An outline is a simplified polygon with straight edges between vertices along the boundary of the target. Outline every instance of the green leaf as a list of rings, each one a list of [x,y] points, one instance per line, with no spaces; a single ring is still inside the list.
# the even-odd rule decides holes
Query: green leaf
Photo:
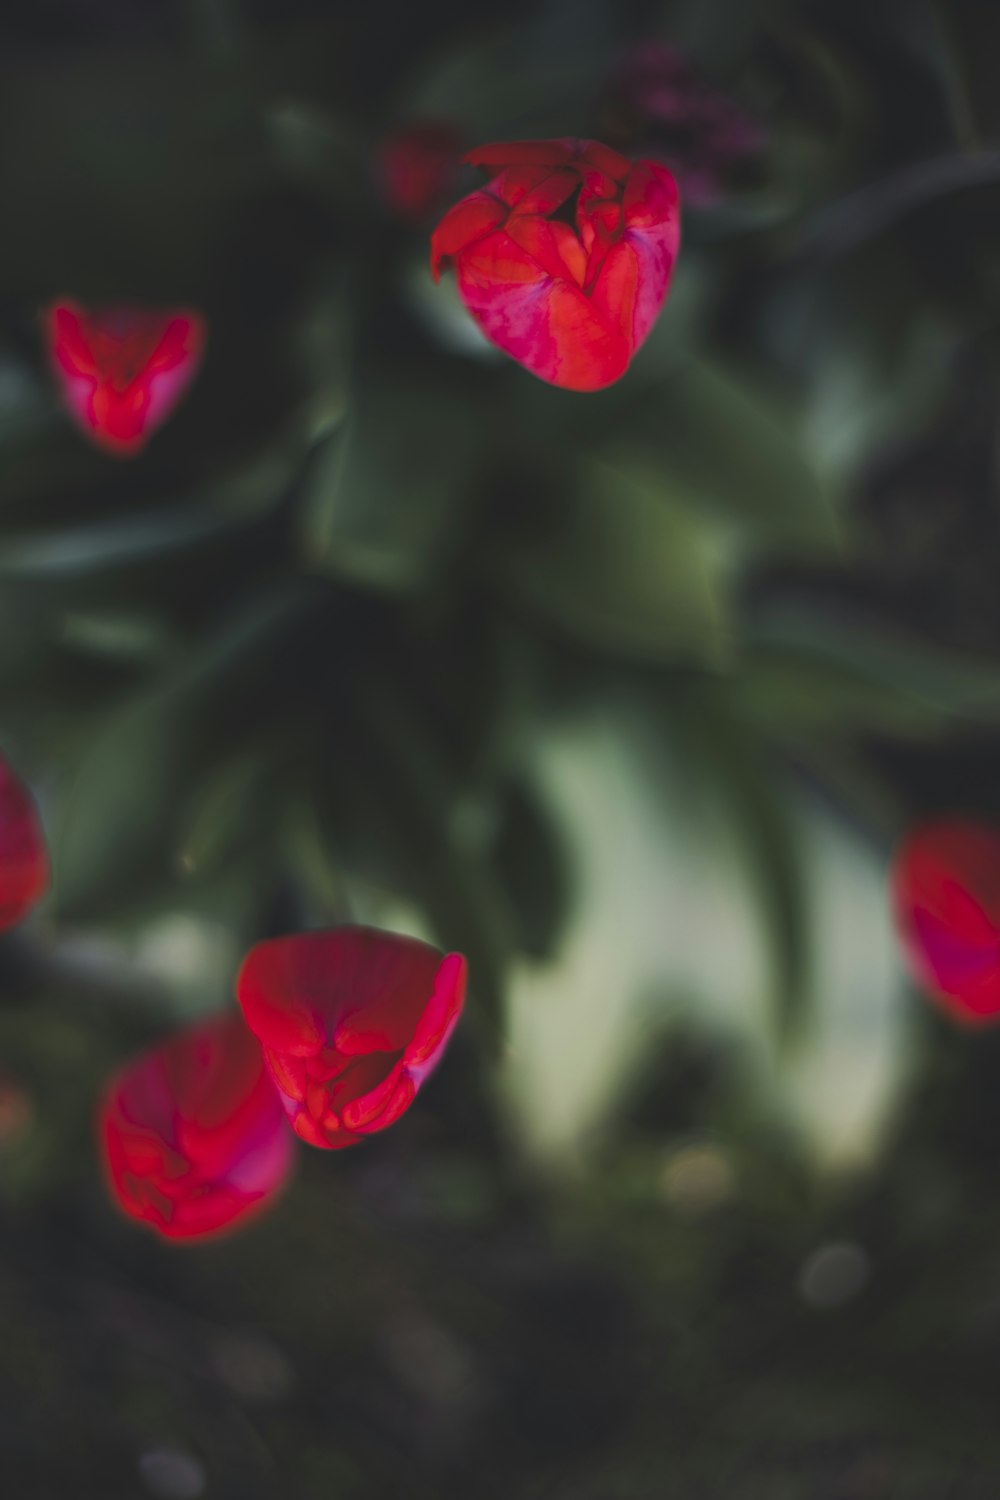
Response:
[[[66,527],[37,533],[6,535],[0,542],[0,579],[14,577],[42,581],[82,577],[95,572],[139,564],[156,557],[213,540],[232,527],[232,521],[199,505],[160,508],[79,527]]]
[[[14,578],[45,582],[83,578],[116,570],[123,570],[216,543],[238,532],[273,507],[288,486],[300,457],[301,442],[258,452],[236,472],[184,499],[87,523],[27,532],[10,532],[0,536],[0,580]]]
[[[501,999],[512,937],[510,915],[501,888],[477,839],[463,831],[460,789],[424,716],[392,678],[371,673],[342,707],[351,731],[323,748],[311,804],[322,824],[330,864],[325,883],[331,893],[345,890],[351,883],[368,881],[397,897],[403,896],[425,912],[441,944],[465,952],[470,964],[471,992],[491,1045],[497,1044]]]
[[[724,534],[678,501],[654,468],[581,459],[573,469],[577,482],[563,510],[539,535],[533,534],[513,544],[499,559],[504,577],[522,599],[569,634],[599,648],[654,660],[688,656],[715,663],[725,655],[729,639],[725,584],[733,549]]]
[[[757,739],[733,714],[728,689],[722,694],[715,683],[692,684],[685,696],[686,712],[671,719],[693,757],[692,774],[713,778],[716,800],[727,809],[734,835],[742,842],[773,959],[774,977],[772,1000],[773,1031],[779,1046],[793,1040],[799,1033],[808,978],[808,925],[803,893],[803,855],[786,799]]]
[[[172,882],[180,875],[192,817],[196,817],[205,776],[247,742],[257,744],[284,721],[283,691],[290,680],[287,655],[297,655],[295,629],[301,624],[303,603],[299,596],[286,595],[259,602],[150,690],[141,693],[99,722],[99,727],[63,787],[56,810],[53,852],[57,900],[63,915],[91,915],[113,899],[121,910],[155,884]]]
[[[461,529],[461,509],[470,494],[480,441],[482,408],[460,389],[398,381],[372,381],[357,395],[343,430],[329,437],[307,482],[302,511],[302,546],[311,565],[335,577],[371,589],[405,593],[424,588],[454,548]]]
[[[1000,669],[995,664],[957,655],[899,633],[897,629],[876,618],[829,617],[802,610],[783,609],[748,623],[743,633],[746,653],[734,688],[752,716],[781,738],[802,734],[842,737],[861,731],[881,730],[903,733],[935,733],[962,719],[989,723],[1000,720]]]
[[[287,769],[281,765],[271,743],[261,742],[242,750],[208,775],[188,799],[177,842],[177,862],[186,873],[200,877],[231,865],[236,856],[245,856],[267,826],[268,814],[288,780]]]
[[[727,522],[736,529],[742,546],[762,550],[829,550],[837,541],[837,527],[830,489],[808,457],[805,445],[797,433],[798,417],[792,403],[735,377],[708,361],[691,361],[661,382],[606,415],[598,413],[597,450],[611,458],[621,456],[655,463],[663,491],[691,512]]]
[[[167,623],[158,615],[145,611],[123,612],[94,610],[65,613],[62,617],[60,643],[74,653],[107,663],[142,663],[166,659],[176,647],[176,640]]]

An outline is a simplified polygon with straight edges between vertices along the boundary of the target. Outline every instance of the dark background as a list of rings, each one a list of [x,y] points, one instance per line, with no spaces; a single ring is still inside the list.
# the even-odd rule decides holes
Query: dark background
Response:
[[[1000,11],[982,4],[567,0],[539,6],[324,4],[295,0],[30,0],[0,17],[0,726],[3,748],[38,795],[54,858],[54,892],[38,916],[0,945],[0,1428],[4,1492],[24,1496],[592,1500],[993,1499],[1000,1490],[1000,1047],[993,1034],[961,1035],[906,985],[889,923],[884,878],[891,844],[914,817],[945,809],[1000,816],[1000,628],[998,475]],[[239,955],[260,936],[347,919],[411,930],[470,956],[470,1004],[444,1064],[403,1122],[350,1153],[302,1151],[297,1181],[275,1212],[240,1236],[177,1250],[119,1217],[103,1192],[90,1123],[101,1082],[132,1050],[230,1001]],[[636,154],[719,167],[715,200],[688,208],[675,286],[655,332],[620,385],[592,397],[552,390],[480,346],[447,281],[435,292],[426,269],[428,229],[401,224],[379,187],[378,143],[410,121],[451,120],[467,142],[565,134],[605,138]],[[38,311],[55,298],[199,306],[210,324],[207,362],[184,404],[138,459],[121,463],[88,446],[59,408],[41,343]],[[630,47],[653,38],[682,49],[695,73],[760,126],[759,149],[718,163],[697,131],[648,119],[620,80]]]

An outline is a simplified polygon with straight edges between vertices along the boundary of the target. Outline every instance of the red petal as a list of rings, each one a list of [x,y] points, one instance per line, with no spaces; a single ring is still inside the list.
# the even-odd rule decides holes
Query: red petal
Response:
[[[518,168],[504,172],[490,184],[490,190],[519,214],[548,214],[554,212],[565,203],[579,186],[579,175],[574,171],[554,171],[546,167]]]
[[[586,282],[601,318],[621,329],[634,354],[647,337],[666,298],[680,242],[680,224],[676,186],[669,171],[651,163],[639,163],[631,172],[624,189],[621,211],[599,195],[592,198],[590,182],[581,195],[579,214],[592,239],[593,244]],[[625,227],[623,238],[618,238],[621,220]],[[607,249],[600,251],[601,240],[607,242]]]
[[[90,344],[84,333],[81,313],[71,304],[53,306],[49,313],[50,329],[50,347],[53,359],[69,374],[96,377],[98,372]]]
[[[394,1081],[391,1089],[386,1089],[380,1096],[380,1109],[377,1115],[369,1116],[363,1126],[357,1126],[367,1134],[383,1130],[397,1121],[413,1102],[417,1089],[411,1077],[403,1071]],[[351,1109],[345,1111],[345,1124],[353,1127],[355,1122]]]
[[[551,278],[572,281],[581,286],[586,268],[586,258],[579,240],[569,226],[534,217],[522,218],[512,216],[504,232],[530,259],[537,271]],[[514,265],[523,264],[515,258]]]
[[[631,350],[618,330],[609,329],[577,286],[542,274],[515,284],[509,274],[517,263],[511,252],[504,254],[501,242],[511,243],[508,236],[498,234],[477,248],[476,256],[463,256],[457,265],[458,287],[466,307],[490,339],[538,377],[567,389],[596,390],[613,382],[626,371]]]
[[[498,199],[484,191],[467,196],[451,209],[443,218],[432,235],[431,244],[431,270],[436,281],[440,277],[441,261],[456,255],[492,231],[506,217],[507,209]]]
[[[315,939],[281,939],[259,944],[250,951],[237,978],[237,996],[247,1023],[268,1051],[292,1058],[307,1058],[319,1052],[326,1041],[325,986],[328,966],[326,947]]]
[[[0,759],[0,931],[21,920],[46,891],[49,883],[49,860],[37,812],[29,792],[7,764]]]
[[[197,1238],[230,1228],[271,1203],[285,1183],[292,1167],[292,1142],[278,1096],[268,1076],[260,1048],[238,1016],[227,1016],[187,1029],[129,1063],[108,1086],[98,1116],[108,1187],[123,1211],[172,1238]]]
[[[483,287],[499,291],[506,287],[528,286],[538,288],[546,286],[552,279],[551,274],[542,267],[533,252],[524,248],[505,230],[500,230],[475,244],[460,257],[456,266],[459,288],[467,281],[479,282]],[[532,234],[532,220],[518,225],[530,242]]]
[[[622,201],[626,226],[635,229],[662,227],[679,220],[679,194],[676,181],[670,171],[661,164],[641,160],[632,169],[625,184]]]
[[[963,820],[946,820],[922,825],[901,844],[894,857],[891,884],[895,916],[907,962],[918,983],[949,1007],[955,1016],[970,1025],[1000,1019],[1000,832]]]
[[[462,1012],[467,977],[467,963],[461,954],[454,953],[446,956],[436,973],[434,992],[403,1054],[403,1063],[410,1076],[422,1083],[440,1057]]]
[[[641,340],[636,337],[636,307],[640,276],[640,264],[635,249],[628,243],[620,241],[606,252],[598,275],[591,290],[591,302],[598,316],[609,326],[618,326],[632,354]],[[657,312],[666,294],[667,284],[665,280],[656,308]]]
[[[383,1056],[377,1069],[375,1059],[361,1062],[341,1082],[332,1098],[320,1089],[308,1100],[307,1107],[298,1109],[292,1120],[293,1128],[300,1139],[311,1145],[327,1149],[342,1149],[359,1143],[366,1135],[386,1128],[403,1114],[415,1097],[416,1087],[397,1061],[385,1076],[380,1076],[386,1062]],[[374,1081],[371,1088],[353,1095],[345,1085],[362,1090],[370,1068]]]
[[[336,1106],[344,1125],[351,1130],[367,1131],[375,1119],[382,1114],[399,1090],[402,1078],[402,1063],[397,1060],[391,1069],[381,1077],[370,1087],[363,1090],[358,1087],[361,1081],[354,1076],[368,1070],[361,1064],[342,1080],[336,1094]],[[416,1092],[408,1078],[405,1082],[409,1090],[409,1103]],[[350,1097],[345,1097],[351,1084]]]
[[[315,1147],[326,1149],[349,1146],[358,1142],[362,1138],[345,1130],[340,1132],[334,1139],[331,1131],[323,1127],[303,1108],[291,1117],[292,1128],[297,1136],[305,1143]]]
[[[632,163],[625,157],[616,151],[596,141],[581,142],[581,155],[584,162],[589,166],[619,181],[624,181],[632,170]]]
[[[237,994],[249,1026],[267,1047],[301,1057],[314,1055],[330,1043],[346,1057],[374,1050],[399,1050],[406,1044],[432,990],[439,957],[437,950],[417,940],[364,927],[344,927],[330,931],[306,933],[262,942],[250,951],[237,978]]]
[[[634,257],[634,272],[630,265],[627,270],[617,245],[610,251],[598,279],[625,276],[631,287],[634,274],[634,292],[631,329],[627,333],[634,353],[646,339],[666,299],[680,244],[680,220],[676,209],[677,197],[657,191],[642,199],[651,214],[651,204],[662,205],[669,200],[669,211],[664,219],[641,225],[635,205],[629,206],[627,189],[625,209],[626,230],[620,246],[627,246]],[[596,301],[610,308],[616,295],[611,283],[599,292],[595,289]]]

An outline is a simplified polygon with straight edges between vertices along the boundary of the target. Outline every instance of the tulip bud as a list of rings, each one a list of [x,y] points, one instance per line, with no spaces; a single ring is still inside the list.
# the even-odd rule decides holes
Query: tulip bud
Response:
[[[667,167],[646,160],[634,164],[610,148],[589,140],[562,139],[485,146],[467,154],[466,161],[491,171],[491,181],[447,212],[432,236],[431,267],[436,280],[444,266],[453,266],[463,303],[489,339],[539,378],[570,390],[598,390],[619,379],[650,332],[667,294],[681,235],[677,185]]]
[[[54,304],[46,313],[46,329],[52,366],[61,388],[66,409],[84,434],[96,444],[119,457],[136,456],[151,434],[165,421],[198,371],[205,338],[204,320],[194,311],[162,311],[130,307],[110,307],[87,312],[71,301]]]
[[[187,1028],[127,1064],[108,1086],[99,1110],[99,1132],[107,1180],[114,1199],[125,1214],[145,1222],[167,1239],[197,1240],[233,1228],[271,1204],[289,1177],[293,1163],[293,1142],[278,1096],[265,1068],[260,1047],[236,1014]]]
[[[356,926],[263,941],[249,952],[237,980],[237,995],[247,1022],[263,1046],[265,1058],[297,1135],[310,1144],[334,1149],[356,1144],[366,1135],[386,1128],[402,1115],[440,1059],[463,1007],[467,963],[460,953],[443,956],[429,945],[406,937]]]

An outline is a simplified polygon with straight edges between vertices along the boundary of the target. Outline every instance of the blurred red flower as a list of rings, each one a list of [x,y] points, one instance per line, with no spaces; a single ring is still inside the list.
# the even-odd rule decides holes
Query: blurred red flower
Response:
[[[384,1129],[401,1116],[441,1057],[464,1004],[466,959],[457,952],[446,956],[418,940],[362,927],[344,927],[261,942],[249,952],[237,979],[237,994],[247,1022],[262,1044],[266,1060],[297,1135],[310,1144],[333,1149],[357,1144],[366,1134]]]
[[[378,164],[382,191],[388,203],[400,217],[410,222],[420,222],[441,202],[455,178],[458,165],[461,137],[456,127],[446,122],[425,122],[404,127],[383,141],[378,150]]]
[[[974,822],[955,819],[930,822],[917,827],[902,842],[894,856],[890,882],[894,915],[908,965],[918,983],[959,1021],[970,1026],[1000,1021],[1000,833]]]
[[[294,1142],[258,1043],[235,1013],[190,1027],[129,1062],[109,1084],[99,1109],[99,1131],[108,1185],[121,1210],[171,1239],[200,1239],[235,1227],[270,1205],[288,1178],[293,1164]]]
[[[49,860],[38,814],[29,791],[4,761],[0,760],[0,931],[19,921],[47,890],[49,882]]]
[[[469,153],[464,159],[493,173],[487,186],[467,196],[446,214],[432,236],[431,268],[436,280],[444,266],[453,265],[462,301],[488,338],[542,380],[573,390],[597,390],[620,378],[651,329],[665,299],[681,237],[677,186],[668,168],[650,161],[633,162],[595,141],[568,139],[488,145]]]
[[[198,371],[205,338],[204,322],[197,312],[184,310],[168,311],[119,306],[87,312],[69,300],[52,305],[45,316],[51,362],[60,384],[67,410],[88,438],[119,457],[135,456],[171,412]]]
[[[762,127],[733,99],[701,78],[681,52],[653,40],[633,47],[616,72],[611,86],[610,106],[625,138],[643,138],[652,153],[665,159],[676,174],[686,203],[706,207],[722,195],[728,172],[761,152],[766,137]]]

